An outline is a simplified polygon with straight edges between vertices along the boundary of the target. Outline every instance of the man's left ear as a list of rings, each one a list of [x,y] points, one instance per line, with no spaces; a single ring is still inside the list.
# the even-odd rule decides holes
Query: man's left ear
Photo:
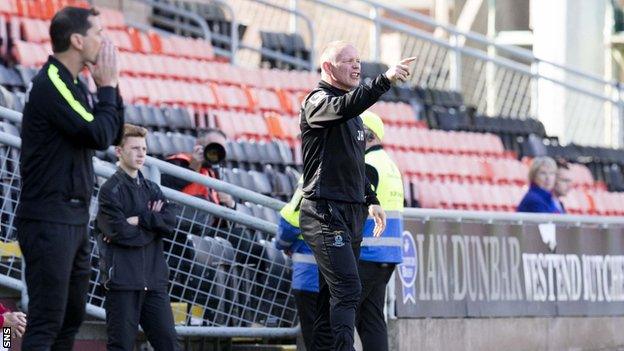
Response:
[[[70,42],[73,47],[77,50],[82,50],[84,41],[83,40],[83,36],[78,33],[74,33],[70,35]]]

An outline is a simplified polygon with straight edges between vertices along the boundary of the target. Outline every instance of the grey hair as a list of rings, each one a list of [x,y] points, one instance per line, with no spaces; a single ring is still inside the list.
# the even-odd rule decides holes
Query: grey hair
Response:
[[[528,179],[530,183],[533,183],[538,172],[540,168],[544,166],[548,166],[553,169],[557,170],[557,165],[554,159],[550,157],[546,156],[543,156],[534,158],[531,164],[528,175]]]

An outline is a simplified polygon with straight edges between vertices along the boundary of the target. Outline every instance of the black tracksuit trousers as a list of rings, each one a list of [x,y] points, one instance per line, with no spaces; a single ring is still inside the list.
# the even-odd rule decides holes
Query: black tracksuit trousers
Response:
[[[363,351],[388,351],[388,343],[387,328],[383,313],[385,300],[386,286],[390,279],[395,268],[395,264],[382,263],[363,261],[359,261],[359,272],[362,285],[362,293],[360,306],[358,308],[356,318],[356,325],[363,347]]]
[[[298,315],[300,322],[303,339],[307,351],[312,351],[313,349],[312,345],[314,339],[313,337],[314,323],[316,316],[316,306],[318,298],[318,293],[310,291],[298,290],[293,289],[293,293]]]
[[[317,314],[314,327],[314,351],[331,350],[341,351],[345,350],[349,351],[353,350],[355,317],[361,294],[361,287],[357,268],[361,242],[363,226],[367,215],[367,210],[365,204],[322,200],[312,200],[304,198],[301,203],[300,218],[300,227],[305,241],[311,247],[319,267],[320,274],[319,278],[320,290],[317,305]]]
[[[144,290],[131,290],[127,291],[113,290],[107,290],[104,306],[106,311],[107,332],[108,336],[107,350],[114,350],[133,351],[139,325],[141,326],[151,346],[157,351],[176,351],[180,349],[177,339],[169,296],[166,291]]]
[[[18,219],[16,224],[18,239],[26,266],[25,275],[29,299],[27,315],[27,327],[22,343],[22,349],[31,351],[42,350],[72,350],[75,337],[84,318],[90,273],[90,246],[87,225],[72,225],[32,220]]]

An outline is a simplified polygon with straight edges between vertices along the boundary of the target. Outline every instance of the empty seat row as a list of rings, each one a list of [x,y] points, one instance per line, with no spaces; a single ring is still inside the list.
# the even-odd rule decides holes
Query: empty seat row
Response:
[[[163,67],[164,71],[176,65],[166,65],[148,60],[136,60],[128,62],[128,56],[125,52],[131,52],[168,56],[182,59],[186,58],[192,61],[177,62],[178,67],[197,68],[192,63],[207,60],[213,60],[214,56],[211,45],[208,41],[197,39],[174,36],[168,36],[164,37],[154,32],[144,32],[131,28],[129,29],[107,29],[105,35],[122,51],[120,59],[123,70],[140,73],[146,70],[157,70],[153,67]],[[49,25],[48,21],[23,18],[15,18],[11,30],[11,36],[14,47],[12,52],[17,62],[25,66],[39,66],[46,61],[47,57],[51,52],[50,40],[48,32]],[[203,71],[195,69],[195,74]],[[179,68],[173,72],[180,72]]]
[[[163,128],[175,130],[190,130],[194,128],[193,123],[193,119],[188,110],[182,108],[166,106],[160,107],[149,105],[140,105],[126,104],[124,113],[126,122],[148,127]]]
[[[413,108],[408,104],[400,102],[389,102],[379,101],[369,109],[377,114],[378,114],[387,125],[402,125],[416,127],[423,127],[424,125],[418,121]]]
[[[318,82],[320,77],[315,73],[300,71],[286,71],[240,67],[225,63],[208,61],[154,54],[148,54],[137,52],[120,52],[120,69],[122,73],[138,76],[167,78],[205,82],[214,82],[224,84],[241,85],[264,88],[276,88],[294,91],[310,91]],[[117,44],[128,47],[132,45],[129,38],[125,41],[121,41]]]
[[[543,138],[537,135],[530,135],[524,142],[523,148],[524,156],[534,157],[535,156],[543,156],[560,157],[572,162],[583,159],[588,159],[602,163],[613,163],[624,164],[624,151],[621,149],[615,149],[611,148],[583,146],[575,144],[569,144],[564,146],[556,144],[553,144],[551,140]]]
[[[120,78],[120,90],[125,101],[132,102],[159,104],[176,104],[205,110],[210,107],[219,107],[251,111],[285,111],[280,96],[275,91],[261,88],[248,88],[230,85],[218,85],[214,83],[200,83],[165,79],[149,78],[138,78],[125,76]]]
[[[241,42],[248,26],[239,22],[238,21],[237,28],[233,29],[231,20],[225,18],[225,14],[219,3],[200,3],[185,1],[167,1],[176,7],[181,8],[198,15],[205,19],[211,33],[211,42],[214,47],[229,50],[231,45],[230,38],[233,30],[238,36],[238,40]],[[159,29],[159,30],[189,36],[196,35],[198,31],[203,30],[199,26],[189,22],[182,17],[173,15],[170,11],[163,11],[156,7],[152,7],[152,14],[149,19],[152,26]]]
[[[85,0],[58,0],[54,1],[50,0],[2,0],[0,3],[0,14],[5,15],[17,16],[41,19],[51,19],[57,11],[66,6],[89,7],[89,2]]]
[[[458,108],[464,105],[463,98],[460,92],[455,91],[441,90],[418,87],[413,87],[416,94],[423,103],[428,106],[437,106],[449,108]]]
[[[192,152],[195,143],[195,139],[193,136],[169,132],[165,133],[161,132],[151,132],[147,134],[147,140],[148,154],[160,157],[164,157],[181,152]]]
[[[429,108],[428,117],[430,126],[446,130],[458,130],[522,136],[533,134],[543,137],[546,135],[545,129],[542,123],[538,120],[530,118],[525,119],[497,116],[499,117],[492,117],[480,115],[471,116],[472,111],[463,106],[453,107],[448,108],[446,107],[434,106]]]
[[[423,152],[436,152],[460,154],[468,154],[498,157],[503,157],[506,155],[504,147],[499,137],[495,135],[479,133],[432,130],[421,128],[395,127],[387,127],[385,133],[384,144],[391,148]]]
[[[260,31],[261,48],[273,54],[281,54],[287,57],[301,60],[305,62],[311,57],[311,49],[306,46],[303,39],[300,34],[296,33],[272,32]],[[308,68],[306,64],[298,64],[277,58],[273,55],[263,52],[261,56],[261,64],[267,64],[272,68],[277,68],[286,70],[295,69],[304,69]]]
[[[198,123],[198,126],[206,125],[210,127],[216,127],[220,129],[231,138],[248,137],[266,139],[275,138],[285,140],[293,141],[299,133],[299,125],[298,118],[293,116],[285,116],[273,113],[266,114],[217,109],[212,109],[208,111],[208,122]]]
[[[424,153],[398,151],[389,151],[390,156],[394,159],[404,175],[424,179],[453,180],[467,182],[481,182],[525,185],[527,181],[528,166],[514,159],[508,159],[484,158],[480,156],[462,155],[453,155],[432,153],[428,154]]]
[[[247,171],[239,168],[223,168],[221,171],[221,176],[224,181],[265,195],[286,197],[292,195],[294,189],[290,180],[286,174],[277,171],[263,172],[252,170]],[[270,221],[275,223],[277,221]]]
[[[404,175],[414,177],[418,179],[441,180],[452,180],[464,182],[485,182],[495,184],[507,184],[526,185],[528,181],[529,164],[515,159],[505,158],[485,158],[481,156],[437,154],[427,154],[394,150],[390,150],[388,154],[394,159]],[[590,171],[586,166],[579,164],[569,164],[570,174],[572,181],[572,186],[576,188],[593,189],[600,188],[595,182]]]
[[[523,187],[516,185],[482,184],[469,184],[454,182],[428,181],[412,181],[412,192],[411,197],[423,208],[457,209],[470,210],[501,211],[509,212],[514,211],[526,191]]]
[[[226,152],[227,150],[226,160],[230,161],[266,164],[270,164],[289,165],[294,164],[293,154],[291,148],[285,143],[278,140],[274,140],[269,142],[261,141],[258,142],[250,140],[239,140],[235,141],[228,141],[226,144]]]
[[[420,207],[428,208],[497,211],[514,212],[527,190],[527,185],[523,186],[511,184],[469,184],[452,181],[432,181],[412,179],[406,176],[407,190],[406,197],[409,205],[419,204]],[[568,214],[616,216],[624,216],[624,210],[620,205],[624,199],[624,193],[610,192],[595,190],[585,190],[578,188],[572,190],[561,200]]]

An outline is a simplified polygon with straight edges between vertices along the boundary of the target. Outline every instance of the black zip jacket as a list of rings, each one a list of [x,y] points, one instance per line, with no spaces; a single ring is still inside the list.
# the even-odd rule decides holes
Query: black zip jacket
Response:
[[[108,87],[99,88],[97,94],[97,103],[92,102],[92,97],[83,83],[74,79],[65,66],[51,56],[33,80],[27,94],[27,101],[24,109],[21,134],[22,146],[20,161],[20,170],[22,178],[22,186],[17,214],[19,218],[47,221],[76,225],[86,225],[89,220],[89,206],[95,180],[92,162],[94,149],[102,150],[118,141],[123,130],[123,104],[116,88]]]
[[[300,126],[302,133],[304,197],[312,199],[323,199],[354,203],[379,204],[375,194],[371,188],[365,174],[365,163],[364,159],[365,141],[363,123],[359,115],[375,103],[391,87],[391,83],[383,73],[370,83],[364,84],[349,92],[336,88],[323,81],[305,98],[300,115]]]
[[[167,202],[158,185],[144,178],[140,171],[137,178],[133,179],[120,168],[112,177],[103,184],[100,190],[98,200],[99,205],[95,228],[100,256],[100,281],[106,289],[123,290],[166,290],[169,273],[163,250],[163,238],[173,234],[176,219],[173,205]],[[159,213],[148,210],[148,202],[154,202],[158,200],[166,201]],[[138,216],[139,224],[135,226],[128,223],[126,218]],[[104,242],[103,237],[109,238],[111,243]]]

